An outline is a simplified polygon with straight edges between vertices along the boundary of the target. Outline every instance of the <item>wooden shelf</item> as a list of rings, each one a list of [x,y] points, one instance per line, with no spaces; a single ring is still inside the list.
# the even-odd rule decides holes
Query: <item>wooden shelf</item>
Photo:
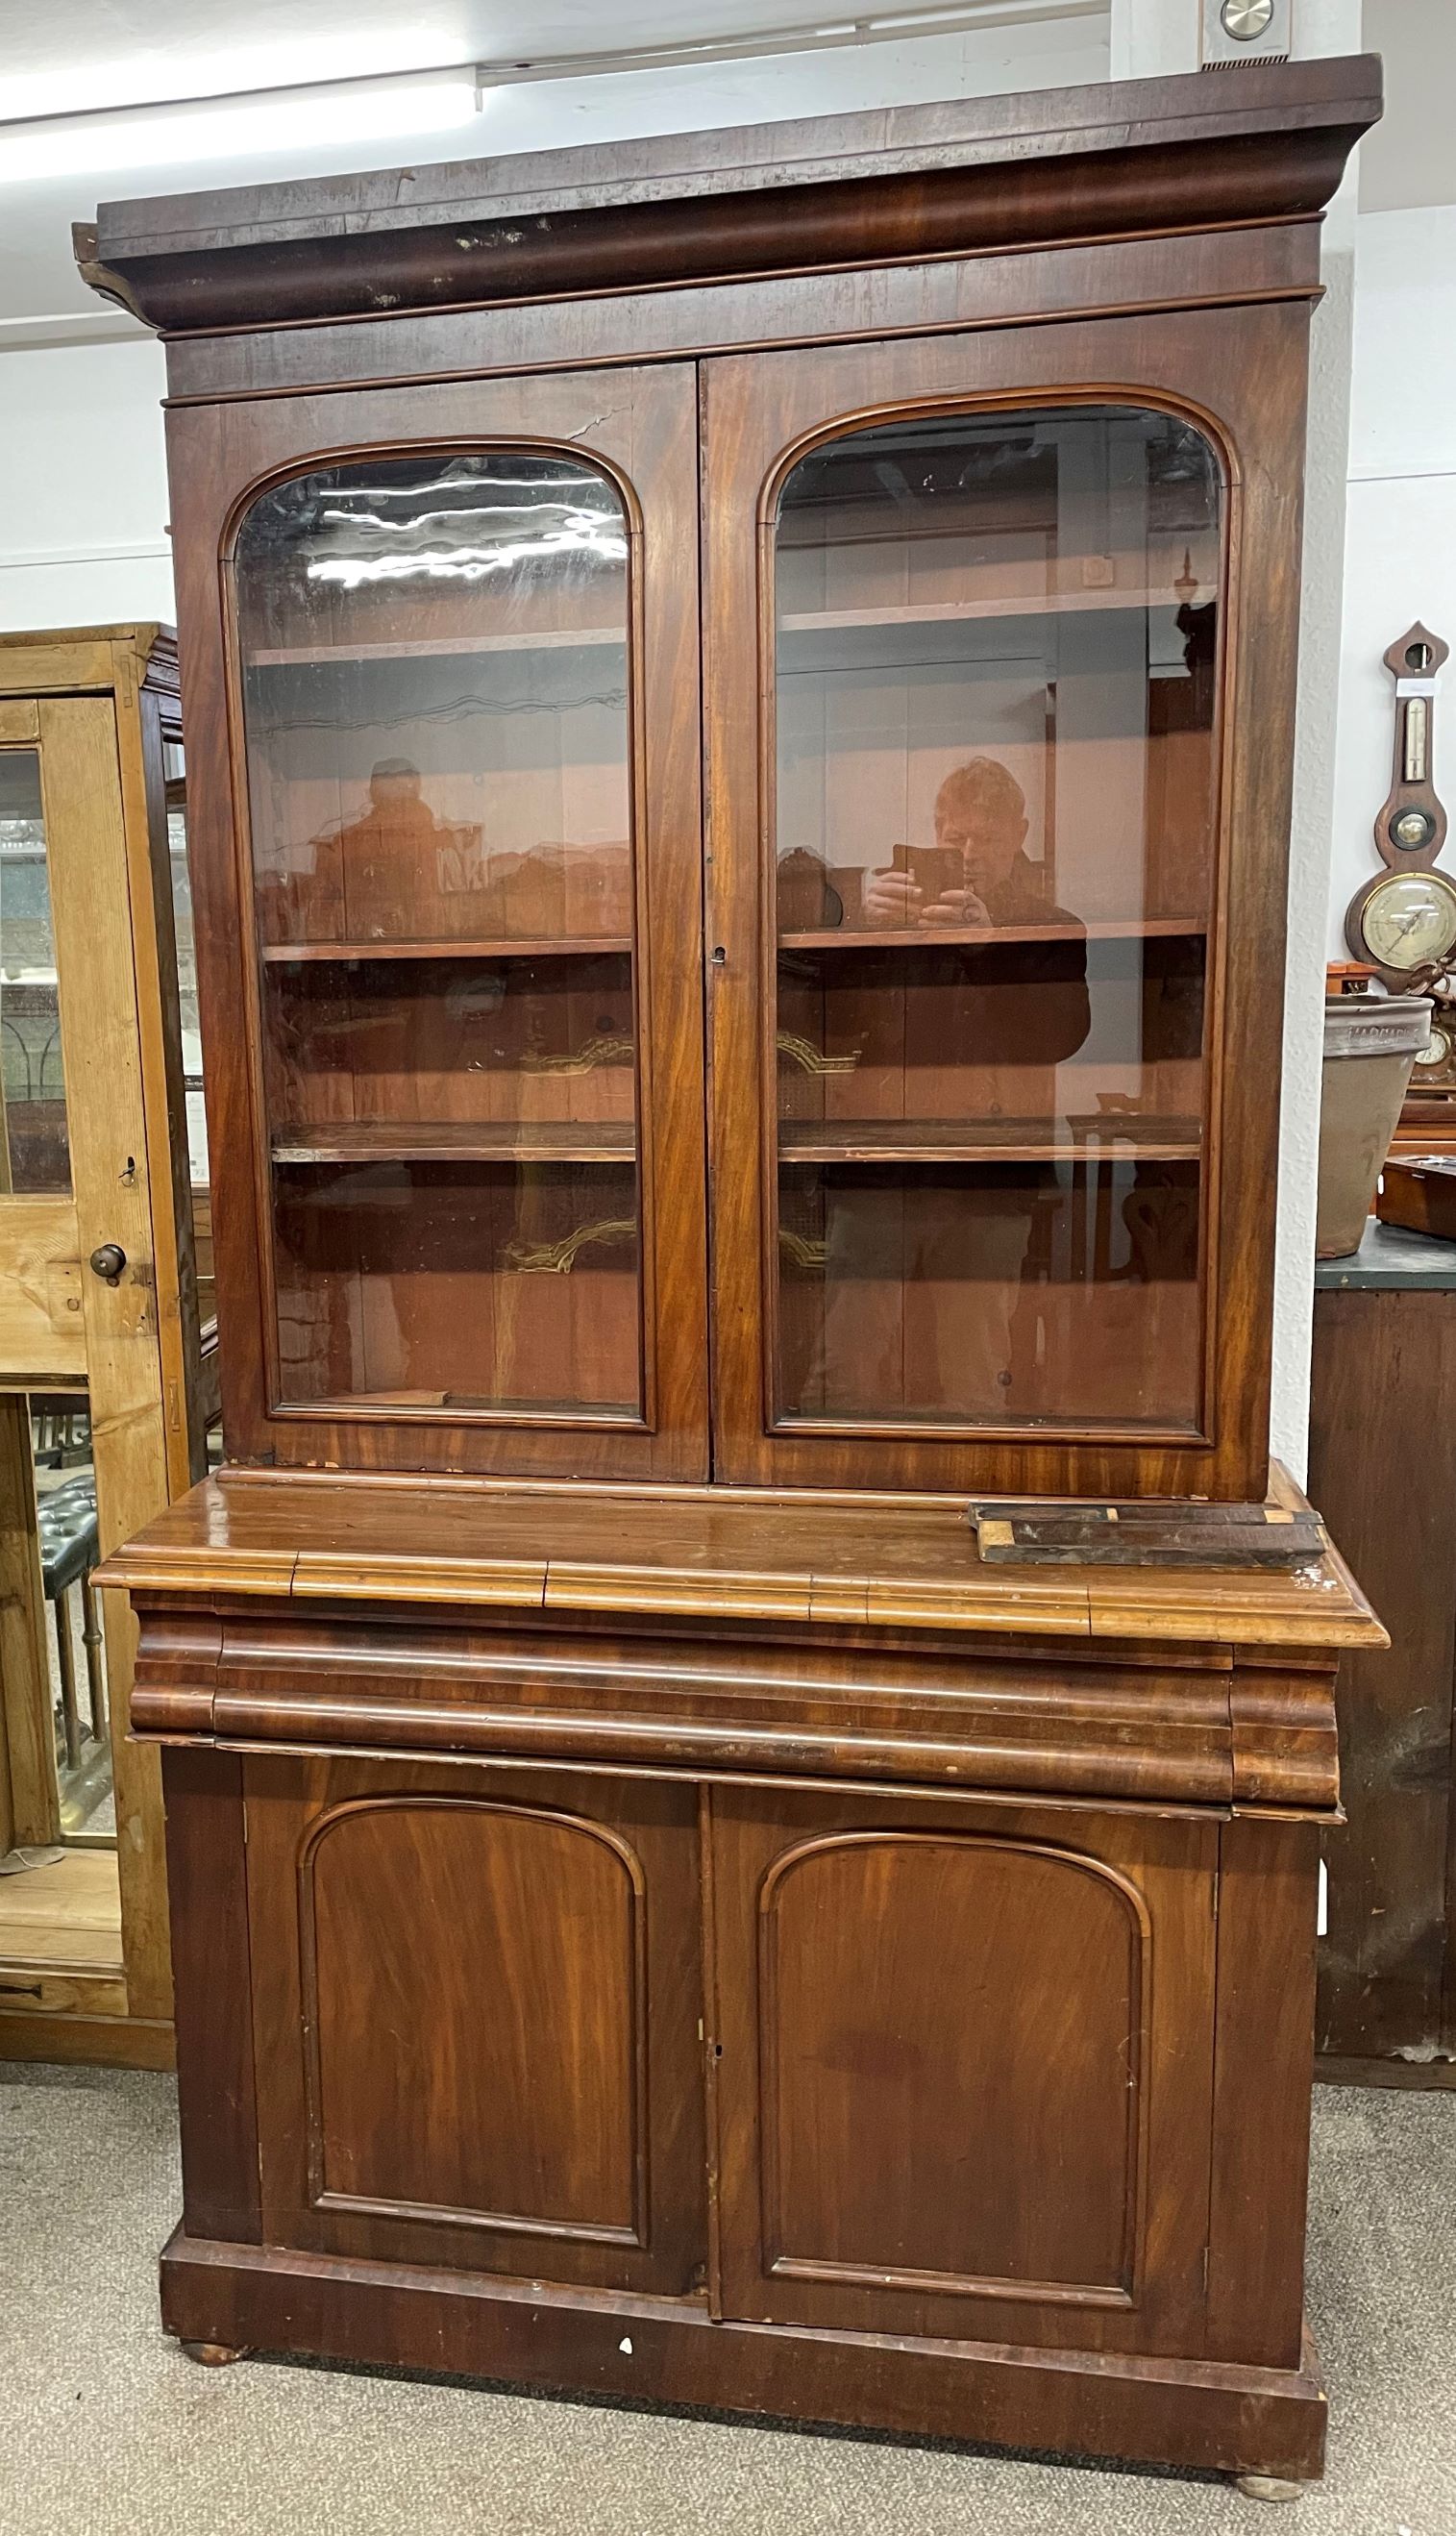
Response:
[[[348,648],[319,645],[257,650],[247,655],[245,671],[261,668],[300,667],[333,669],[393,661],[511,656],[532,652],[614,648],[625,651],[626,628],[617,626],[473,635],[459,638],[353,643]]]
[[[1165,589],[1145,586],[1120,586],[1008,593],[977,600],[897,604],[858,608],[786,612],[778,621],[779,634],[825,633],[946,624],[1065,613],[1101,613],[1182,605],[1184,597],[1171,585]]]
[[[325,1121],[279,1129],[273,1139],[273,1160],[278,1165],[306,1166],[383,1162],[475,1162],[498,1165],[533,1163],[632,1164],[635,1160],[635,1126],[631,1120],[501,1122],[449,1119],[441,1121],[393,1119]]]
[[[629,935],[562,935],[528,937],[458,938],[424,941],[376,939],[264,944],[261,955],[265,965],[453,960],[489,960],[557,957],[578,958],[630,953],[634,945]]]
[[[0,1879],[0,1963],[12,1968],[34,1967],[50,1974],[64,1969],[92,1977],[120,1978],[123,1968],[118,1860],[114,1849],[75,1849],[29,1872]]]
[[[990,926],[825,927],[781,932],[778,938],[780,950],[933,947],[980,947],[996,943],[1153,938],[1199,938],[1209,931],[1205,918],[1156,917],[1091,920],[1085,923],[1008,924]]]
[[[1065,1119],[961,1119],[780,1120],[779,1157],[782,1164],[802,1165],[855,1163],[1006,1163],[1065,1161],[1090,1164],[1104,1160],[1173,1161],[1198,1160],[1201,1147],[1200,1121],[1195,1117],[1145,1116],[1117,1112],[1086,1120],[1076,1132]]]
[[[546,1400],[534,1396],[502,1396],[417,1389],[393,1391],[367,1390],[309,1398],[307,1405],[310,1416],[323,1418],[356,1414],[361,1410],[383,1411],[403,1418],[456,1416],[487,1411],[497,1417],[538,1424],[641,1426],[641,1412],[634,1404],[594,1401]]]

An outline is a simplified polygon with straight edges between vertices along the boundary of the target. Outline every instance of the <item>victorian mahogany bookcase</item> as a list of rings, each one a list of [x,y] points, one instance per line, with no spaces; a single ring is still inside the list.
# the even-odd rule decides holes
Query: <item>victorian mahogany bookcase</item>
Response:
[[[1213,1564],[1220,1509],[1266,1498],[1274,1177],[1306,361],[1322,208],[1378,102],[1378,65],[1363,59],[981,101],[103,210],[82,265],[164,333],[228,1462],[109,1565],[142,1624],[132,1727],[165,1747],[186,2214],[162,2260],[166,2324],[203,2358],[260,2347],[1301,2479],[1320,2469],[1324,2400],[1300,2314],[1318,1831],[1338,1807],[1331,1685],[1340,1649],[1382,1634],[1334,1553],[1297,1570]],[[973,1497],[1181,1501],[1162,1565],[999,1565],[981,1554]]]

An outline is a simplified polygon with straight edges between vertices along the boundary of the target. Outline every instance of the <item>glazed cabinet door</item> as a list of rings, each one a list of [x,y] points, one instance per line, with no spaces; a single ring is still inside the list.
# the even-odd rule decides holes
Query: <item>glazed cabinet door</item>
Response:
[[[707,1473],[696,426],[693,372],[665,368],[383,391],[174,412],[171,440],[210,1132],[218,1178],[217,1257],[227,1445],[232,1458],[601,1477],[697,1478]]]
[[[730,1480],[1096,1493],[1262,1495],[1283,922],[1298,570],[1302,406],[1302,310],[1269,306],[727,358],[708,363],[704,430],[717,1470]]]
[[[715,1789],[712,1815],[716,1996],[713,2003],[724,2314],[741,2318],[885,2333],[1192,2354],[1202,2348],[1212,2109],[1216,1828],[1184,1821]]]
[[[696,1797],[661,1783],[405,1764],[268,1759],[245,1764],[244,1789],[263,2241],[326,2252],[667,2294],[689,2294],[702,2280],[706,2245]]]

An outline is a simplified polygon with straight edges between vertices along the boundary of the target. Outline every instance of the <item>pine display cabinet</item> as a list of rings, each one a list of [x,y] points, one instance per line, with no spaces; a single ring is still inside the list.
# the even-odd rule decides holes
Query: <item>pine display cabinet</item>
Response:
[[[102,209],[82,269],[163,332],[228,1461],[108,1564],[140,1618],[132,1730],[164,1747],[185,2208],[162,2263],[165,2323],[202,2358],[267,2349],[1284,2479],[1319,2473],[1325,2405],[1301,2312],[1318,1832],[1338,1815],[1333,1673],[1382,1630],[1328,1544],[1300,1567],[1221,1561],[1219,1535],[1311,1520],[1267,1454],[1273,1228],[1306,358],[1322,211],[1380,96],[1365,58],[1005,98]],[[1001,1562],[970,1517],[981,1500],[1162,1509],[1167,1551],[1152,1564]]]

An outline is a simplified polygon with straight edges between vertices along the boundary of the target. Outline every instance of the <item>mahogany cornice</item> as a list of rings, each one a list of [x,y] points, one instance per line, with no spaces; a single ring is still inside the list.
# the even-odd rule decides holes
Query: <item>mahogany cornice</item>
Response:
[[[1365,55],[923,105],[350,176],[101,205],[95,224],[77,224],[76,255],[84,280],[168,334],[412,311],[852,265],[1317,215],[1335,191],[1352,147],[1381,112],[1380,61]]]

